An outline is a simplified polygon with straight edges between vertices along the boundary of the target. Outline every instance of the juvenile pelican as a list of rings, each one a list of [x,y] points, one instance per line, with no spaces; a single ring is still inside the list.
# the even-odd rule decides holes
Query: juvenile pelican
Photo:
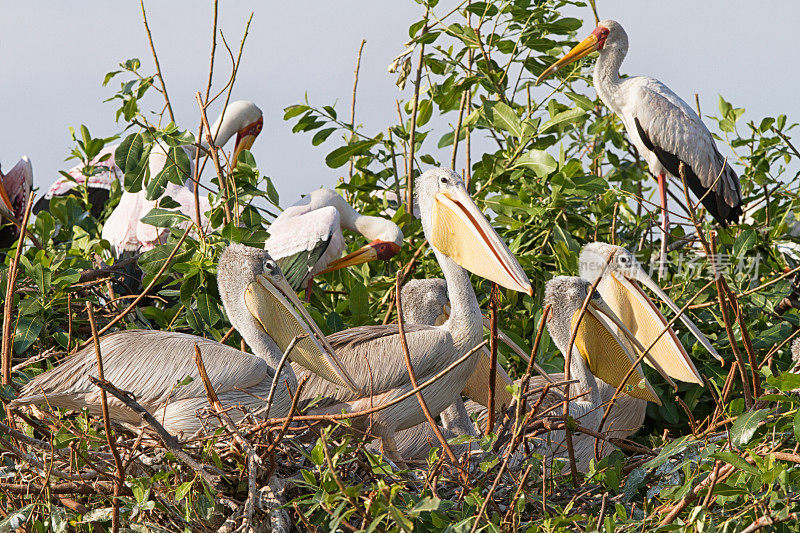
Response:
[[[547,283],[545,292],[544,305],[552,305],[547,324],[548,331],[555,344],[565,356],[571,348],[570,367],[571,378],[579,380],[579,384],[570,391],[571,396],[586,393],[586,395],[569,401],[569,414],[583,426],[596,431],[603,416],[605,396],[609,396],[609,390],[604,395],[598,377],[613,388],[610,394],[618,387],[634,361],[633,357],[610,326],[610,322],[620,326],[620,320],[604,301],[599,293],[595,292],[578,327],[574,345],[568,348],[570,337],[582,305],[592,285],[587,280],[576,277],[557,276]],[[661,404],[657,396],[638,367],[622,390],[632,397]],[[595,439],[584,434],[575,434],[573,441],[578,469],[585,472],[594,453]],[[566,452],[563,442],[563,431],[556,431],[540,437],[537,447],[541,454],[564,457]]]
[[[338,384],[352,388],[352,382],[333,353],[325,349],[324,339],[283,277],[275,263],[265,251],[233,243],[221,254],[218,269],[219,291],[229,318],[256,355],[246,353],[220,343],[184,333],[153,331],[124,331],[107,335],[99,339],[105,378],[119,388],[130,392],[172,433],[192,434],[203,427],[197,413],[208,407],[206,393],[193,360],[195,344],[199,346],[210,379],[224,407],[230,408],[240,406],[251,412],[263,409],[282,354],[296,334],[309,334],[290,352],[289,359]],[[36,377],[23,387],[20,397],[11,403],[12,407],[43,403],[67,409],[87,408],[94,416],[101,412],[99,389],[89,381],[88,375],[97,375],[94,346],[90,345],[54,368]],[[295,375],[287,364],[279,378],[269,416],[286,416],[291,406],[291,393],[296,387]],[[116,421],[131,424],[140,424],[140,417],[116,400],[109,397],[110,416]],[[231,409],[230,413],[235,421],[245,416],[241,409]],[[194,379],[188,385],[175,385],[188,376]]]
[[[158,202],[145,199],[147,193],[143,190],[137,193],[123,192],[119,203],[107,220],[102,231],[102,238],[108,241],[117,256],[126,251],[148,250],[161,243],[168,233],[170,228],[158,228],[140,221]],[[263,116],[261,111],[253,102],[239,101],[229,104],[224,114],[219,117],[211,128],[217,146],[223,146],[236,134],[236,142],[231,161],[234,166],[242,150],[250,148],[263,128]],[[162,196],[169,196],[180,205],[179,211],[192,218],[196,224],[207,225],[205,213],[211,209],[206,195],[200,195],[200,209],[201,221],[197,220],[193,191],[188,186],[191,181],[188,176],[184,186],[168,183]],[[168,160],[164,145],[157,144],[150,153],[148,163],[151,179],[155,177],[164,167]],[[193,169],[194,147],[184,146]],[[200,144],[203,149],[209,149],[204,139]]]
[[[328,189],[317,189],[281,213],[269,228],[270,235],[265,247],[280,266],[290,284],[297,290],[307,285],[315,275],[325,273],[374,260],[387,260],[398,253],[403,243],[403,234],[399,227],[390,220],[379,217],[361,215],[336,192]],[[371,241],[356,251],[339,258],[346,246],[342,229],[358,232]]]
[[[24,215],[25,210],[32,187],[33,180],[32,165],[27,157],[23,156],[17,164],[7,173],[0,172],[0,225],[4,225],[7,221],[1,219],[6,218],[20,222]],[[10,248],[19,236],[19,229],[13,224],[0,229],[0,249]]]
[[[409,325],[405,331],[413,367],[419,383],[423,383],[478,345],[482,337],[482,315],[469,278],[469,271],[493,281],[507,288],[531,294],[532,289],[522,268],[471,199],[460,176],[448,169],[434,168],[417,177],[417,191],[423,229],[444,274],[451,302],[451,315],[441,326]],[[327,337],[359,389],[357,393],[334,389],[313,376],[302,392],[306,398],[313,398],[320,394],[327,401],[321,408],[322,412],[358,411],[386,403],[412,389],[404,361],[397,324],[382,326],[369,326],[350,329]],[[368,420],[356,420],[355,424],[363,429],[369,427],[374,435],[381,438],[384,450],[390,459],[401,461],[394,440],[395,432],[423,423],[425,419],[416,397],[412,396],[403,401],[376,413]],[[436,416],[458,399],[480,356],[475,354],[422,392],[432,416]]]
[[[660,365],[669,376],[682,381],[703,385],[703,381],[694,364],[671,327],[662,335],[668,322],[652,301],[643,291],[640,284],[645,286],[653,292],[675,313],[679,313],[680,309],[647,274],[633,255],[622,247],[604,243],[596,242],[585,245],[579,259],[581,276],[591,283],[601,276],[597,289],[609,306],[641,343],[646,348],[656,341],[650,352],[653,361]],[[718,360],[722,359],[705,336],[699,330],[685,313],[680,315],[680,319],[704,347]],[[652,366],[651,358],[645,358],[646,362]],[[605,268],[609,255],[613,258]],[[642,353],[636,348],[635,354]]]
[[[664,264],[669,223],[667,208],[666,172],[679,179],[679,165],[683,162],[688,186],[716,221],[723,227],[737,222],[742,212],[742,195],[738,177],[719,152],[711,133],[690,106],[661,82],[649,77],[620,78],[619,69],[628,51],[628,36],[620,24],[612,19],[599,22],[593,33],[540,75],[538,83],[564,66],[595,51],[599,51],[593,77],[594,85],[600,99],[620,117],[633,144],[646,161],[652,173],[658,177],[662,214],[662,236],[661,260]]]

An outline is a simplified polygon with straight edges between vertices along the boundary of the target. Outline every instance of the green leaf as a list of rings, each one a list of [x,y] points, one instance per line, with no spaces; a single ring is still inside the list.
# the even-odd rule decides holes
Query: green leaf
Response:
[[[534,171],[538,177],[545,178],[549,174],[557,169],[558,165],[556,161],[550,154],[543,150],[533,149],[519,157],[511,168],[525,167]]]
[[[369,310],[368,295],[366,287],[361,282],[354,282],[350,290],[348,301],[349,301],[349,307],[352,314],[356,317],[362,317],[368,314]]]
[[[643,468],[648,469],[656,468],[667,462],[672,456],[682,451],[687,447],[692,436],[691,435],[687,435],[673,441],[662,448],[658,456],[644,465]]]
[[[366,140],[364,141],[360,141],[337,148],[326,156],[326,164],[331,168],[337,168],[342,166],[347,163],[350,159],[352,157],[366,153],[369,149],[378,142],[375,140]]]
[[[325,128],[316,132],[312,139],[312,145],[317,146],[323,143],[337,128]]]
[[[730,430],[730,436],[733,444],[738,447],[744,447],[750,440],[756,431],[759,425],[766,417],[769,411],[768,409],[761,409],[756,411],[743,413],[736,420]]]
[[[730,464],[739,469],[754,474],[758,474],[759,470],[755,466],[750,464],[738,454],[728,451],[722,451],[711,454],[710,458],[718,459]]]
[[[37,339],[43,327],[43,321],[35,316],[23,316],[18,318],[14,342],[14,352],[19,355],[29,348]]]
[[[426,99],[419,101],[418,106],[417,113],[417,119],[416,123],[417,127],[422,127],[431,119],[433,107],[430,100]]]
[[[575,122],[579,119],[583,118],[586,114],[586,110],[581,108],[573,108],[559,113],[554,116],[542,124],[538,133],[542,134],[557,125],[567,122]]]
[[[213,326],[221,319],[218,306],[207,294],[203,293],[197,297],[197,309],[202,319],[210,326]]]
[[[7,533],[21,528],[27,521],[36,504],[30,504],[17,511],[8,512],[7,517],[0,522],[0,533]]]
[[[140,132],[128,135],[119,145],[115,151],[114,157],[114,161],[124,174],[131,172],[138,167],[140,161],[144,151],[144,135]]]
[[[176,489],[175,496],[175,500],[180,500],[186,497],[194,482],[192,479],[191,481],[187,481],[183,483]]]
[[[484,111],[487,121],[494,127],[508,132],[517,138],[521,138],[523,134],[523,129],[518,116],[508,105],[502,102],[494,102],[488,101],[484,103]]]
[[[179,211],[175,211],[161,208],[153,208],[149,213],[140,219],[143,223],[149,224],[153,226],[165,228],[176,226],[184,222],[191,222],[191,218]]]
[[[165,163],[162,169],[156,175],[151,177],[146,186],[146,198],[151,201],[159,198],[163,193],[168,182],[178,185],[183,185],[187,178],[191,177],[191,164],[187,154],[183,148],[179,146],[173,146],[167,150]]]

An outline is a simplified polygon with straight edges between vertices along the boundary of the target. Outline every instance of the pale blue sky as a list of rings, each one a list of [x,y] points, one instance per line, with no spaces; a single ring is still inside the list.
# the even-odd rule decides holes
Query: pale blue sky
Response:
[[[339,115],[348,116],[356,49],[362,38],[366,39],[360,79],[357,118],[370,133],[396,119],[394,99],[403,97],[385,68],[407,40],[407,26],[419,17],[423,8],[410,0],[374,1],[341,0],[334,2],[295,0],[288,2],[221,2],[220,25],[232,46],[237,46],[249,11],[256,11],[233,98],[254,100],[265,113],[265,129],[252,149],[263,172],[273,177],[285,206],[314,187],[334,185],[343,171],[326,168],[323,157],[334,145],[311,147],[309,135],[292,135],[290,124],[282,120],[282,108],[301,101],[305,93],[318,106],[338,101]],[[64,161],[71,143],[67,128],[85,123],[96,137],[112,135],[121,129],[114,121],[114,104],[101,102],[118,87],[100,87],[104,74],[125,58],[141,57],[145,72],[153,70],[137,2],[82,1],[78,3],[0,0],[0,155],[0,161],[7,169],[26,153],[34,163],[35,185],[45,189],[57,176],[57,171],[73,165]],[[746,119],[784,112],[794,121],[800,116],[797,63],[794,42],[800,7],[795,0],[774,0],[767,2],[673,0],[669,2],[618,0],[597,0],[601,18],[614,18],[623,24],[630,37],[630,50],[622,72],[656,76],[689,102],[699,92],[703,113],[716,112],[717,93],[747,110]],[[148,17],[179,123],[196,131],[197,111],[193,92],[205,88],[210,40],[211,3],[192,0],[157,2],[147,2]],[[585,34],[594,26],[589,8],[571,13],[588,21]],[[226,66],[223,54],[217,56],[221,74]]]

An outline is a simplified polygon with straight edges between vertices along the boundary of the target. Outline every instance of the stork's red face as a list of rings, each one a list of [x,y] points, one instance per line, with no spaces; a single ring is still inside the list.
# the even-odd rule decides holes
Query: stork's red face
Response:
[[[263,117],[259,117],[256,121],[246,126],[237,132],[236,144],[235,145],[233,157],[233,164],[235,165],[239,155],[243,150],[249,150],[257,137],[263,129]]]
[[[377,259],[384,260],[388,260],[395,256],[400,250],[400,246],[393,242],[383,241],[376,239],[368,245],[375,250]]]
[[[611,30],[603,26],[598,26],[593,30],[592,35],[597,39],[596,50],[602,50],[605,44],[607,38]]]
[[[580,59],[591,53],[602,49],[610,32],[605,26],[598,26],[589,36],[571,50],[563,57],[544,71],[537,79],[537,84],[560,69],[560,68]]]

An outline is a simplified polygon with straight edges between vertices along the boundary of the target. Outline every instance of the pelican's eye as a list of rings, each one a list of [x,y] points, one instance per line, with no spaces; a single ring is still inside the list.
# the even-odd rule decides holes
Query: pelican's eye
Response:
[[[440,183],[442,184],[446,184],[448,183],[448,179],[446,177],[442,176],[441,178],[440,176]]]

